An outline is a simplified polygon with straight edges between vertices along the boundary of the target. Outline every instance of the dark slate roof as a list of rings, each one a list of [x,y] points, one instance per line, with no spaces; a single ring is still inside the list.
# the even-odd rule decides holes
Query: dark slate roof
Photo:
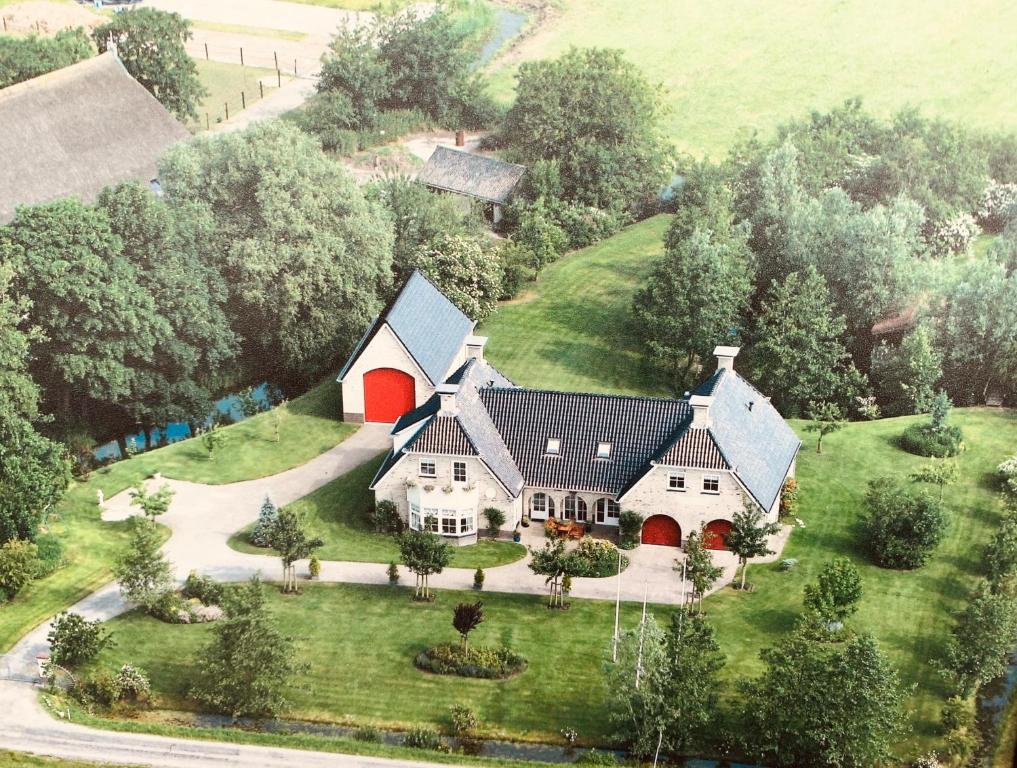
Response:
[[[479,395],[528,485],[612,494],[618,494],[634,474],[646,465],[660,447],[691,414],[686,401],[520,389],[487,388],[479,390]],[[595,458],[598,441],[612,443],[611,458],[606,460]],[[561,447],[559,456],[549,456],[545,453],[547,438],[560,438]]]
[[[148,184],[157,174],[157,161],[167,148],[191,135],[144,87],[134,80],[113,53],[106,53],[0,90],[0,224],[10,221],[18,205],[35,205],[74,195],[91,203],[103,188],[126,180]]]
[[[525,167],[484,156],[457,150],[438,145],[417,177],[418,181],[432,188],[464,195],[499,204],[506,203],[526,171]]]
[[[433,385],[442,381],[456,355],[476,325],[419,271],[414,271],[396,297],[374,321],[344,366],[338,378],[342,380],[361,353],[383,324],[386,322]]]
[[[436,415],[409,443],[405,452],[465,456],[470,456],[479,454],[457,417],[446,415]]]
[[[401,416],[394,425],[392,429],[392,434],[396,433],[433,415],[438,412],[440,404],[440,398],[437,394],[433,394],[429,399],[419,406]]]
[[[725,470],[731,468],[710,431],[702,429],[690,429],[691,420],[680,431],[680,436],[660,454],[655,463],[672,466],[714,470]]]
[[[796,434],[765,396],[734,371],[723,371],[713,387],[713,400],[710,408],[711,432],[725,458],[746,489],[764,509],[769,509],[777,498],[789,468],[802,444]]]

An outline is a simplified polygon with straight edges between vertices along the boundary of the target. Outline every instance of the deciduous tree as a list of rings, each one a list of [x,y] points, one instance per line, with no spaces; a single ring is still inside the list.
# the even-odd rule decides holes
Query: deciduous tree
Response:
[[[993,591],[989,583],[983,581],[978,584],[955,617],[955,623],[948,641],[944,665],[945,671],[961,696],[967,698],[981,685],[989,682],[1005,673],[1014,635],[1017,631],[1017,599],[1008,591]]]
[[[296,561],[307,558],[317,549],[324,545],[322,538],[308,536],[297,513],[285,508],[279,511],[269,531],[267,539],[269,546],[278,552],[282,562],[283,574],[283,592],[294,592],[298,590],[296,579],[295,565]]]
[[[464,650],[468,650],[468,635],[484,621],[483,603],[479,601],[475,603],[459,603],[454,607],[452,624],[461,637]]]
[[[441,573],[448,564],[452,555],[451,546],[437,535],[429,531],[419,531],[409,530],[399,535],[399,544],[402,562],[416,577],[416,587],[415,596],[419,599],[430,599],[429,575]]]
[[[71,612],[65,612],[58,615],[53,621],[47,639],[50,645],[50,658],[53,663],[66,667],[76,667],[94,658],[105,648],[115,644],[112,639],[112,635],[100,619],[89,621],[79,614]]]
[[[147,520],[132,518],[130,522],[131,526],[131,537],[127,550],[118,557],[113,566],[113,573],[119,584],[121,593],[126,600],[138,604],[147,611],[151,611],[162,596],[172,587],[172,576],[169,563],[161,552],[161,538],[155,525]]]
[[[842,622],[857,610],[857,604],[862,595],[862,586],[859,571],[852,561],[846,558],[836,558],[824,566],[815,583],[806,585],[804,603],[806,607],[812,609],[827,622],[838,621]]]
[[[741,589],[745,589],[747,566],[750,558],[773,554],[768,545],[768,537],[780,531],[777,523],[764,523],[764,512],[755,504],[745,498],[741,509],[734,514],[731,529],[725,537],[725,543],[730,551],[737,556],[741,565]]]
[[[844,427],[845,423],[843,411],[837,404],[829,402],[819,402],[811,401],[808,406],[807,415],[811,422],[804,428],[808,431],[817,433],[817,453],[822,453],[822,443],[824,437],[837,431]]]

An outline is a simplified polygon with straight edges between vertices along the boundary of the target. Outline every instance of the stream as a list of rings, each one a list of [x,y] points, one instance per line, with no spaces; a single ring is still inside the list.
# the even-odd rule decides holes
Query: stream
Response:
[[[528,15],[520,11],[499,7],[496,12],[495,21],[495,28],[492,34],[480,51],[476,65],[482,66],[492,60],[505,44],[509,40],[517,35],[526,23]]]

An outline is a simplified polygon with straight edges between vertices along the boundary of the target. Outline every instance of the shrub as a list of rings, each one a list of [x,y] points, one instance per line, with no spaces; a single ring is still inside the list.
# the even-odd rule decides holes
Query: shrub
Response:
[[[482,568],[478,568],[475,572],[474,577],[474,588],[478,590],[482,589],[484,584],[485,578],[485,573]]]
[[[192,570],[185,581],[180,593],[186,598],[194,598],[207,606],[222,606],[225,598],[225,586],[208,576],[201,576]]]
[[[414,664],[420,669],[438,674],[487,679],[503,679],[514,675],[524,670],[527,663],[525,659],[504,645],[494,648],[473,646],[466,648],[460,644],[439,644],[418,654]]]
[[[119,700],[142,701],[148,698],[150,691],[150,682],[145,672],[138,668],[124,664],[114,678]]]
[[[179,594],[171,590],[166,590],[154,601],[148,609],[148,613],[155,618],[166,623],[190,623],[190,612],[184,608],[184,602]]]
[[[952,218],[941,222],[935,227],[929,239],[929,244],[935,254],[945,256],[964,253],[970,249],[971,245],[981,231],[973,216],[967,213],[960,213]]]
[[[390,584],[394,585],[398,583],[399,579],[399,574],[398,567],[395,561],[391,561],[387,569],[387,573]]]
[[[640,542],[640,537],[643,520],[642,516],[636,512],[627,510],[622,512],[619,517],[619,530],[620,542],[619,546],[624,549],[634,549]]]
[[[573,576],[598,578],[617,575],[618,569],[618,548],[610,542],[593,538],[589,536],[584,536],[577,547],[569,556],[570,563],[569,574]],[[626,568],[629,559],[622,557],[622,569]]]
[[[982,742],[977,726],[974,704],[972,700],[954,696],[948,700],[942,711],[941,718],[946,746],[946,752],[956,765],[968,765]]]
[[[784,483],[781,492],[779,513],[781,517],[789,517],[794,515],[797,511],[799,487],[796,478],[788,477]]]
[[[942,538],[947,523],[941,504],[927,495],[913,495],[897,486],[891,478],[881,478],[870,482],[866,498],[867,513],[864,519],[865,537],[869,548],[877,564],[885,568],[912,569],[921,567]]]
[[[363,742],[378,743],[382,742],[382,734],[378,729],[372,726],[363,726],[356,729],[352,735],[353,739]]]
[[[618,765],[618,759],[613,753],[609,752],[599,751],[594,748],[582,754],[577,760],[575,764],[590,766],[614,766]]]
[[[404,525],[394,502],[387,500],[379,500],[368,513],[368,522],[373,531],[379,533],[397,535],[403,531]]]
[[[942,458],[951,457],[960,453],[962,445],[962,435],[959,427],[948,425],[937,431],[927,424],[914,424],[906,428],[900,439],[901,447],[910,453],[922,456]]]
[[[120,692],[115,676],[106,670],[93,676],[82,678],[75,681],[69,690],[70,696],[88,709],[98,705],[104,707],[109,707],[119,700]]]
[[[518,225],[512,235],[511,240],[533,256],[534,269],[537,273],[546,265],[555,261],[568,248],[568,235],[557,223],[542,204],[530,204],[518,213]]]
[[[320,576],[321,566],[319,559],[317,557],[312,555],[309,561],[309,574],[312,579],[316,579]]]
[[[278,510],[266,494],[261,506],[258,519],[250,535],[250,542],[255,546],[267,548],[269,546],[268,539],[270,533],[278,518]]]
[[[423,728],[415,728],[406,732],[403,744],[405,747],[412,748],[430,750],[440,750],[444,746],[439,733],[433,729]]]
[[[501,509],[494,507],[489,507],[483,510],[483,514],[488,523],[489,534],[492,538],[496,537],[500,528],[506,522],[506,515]]]
[[[80,614],[65,612],[56,617],[47,636],[52,662],[65,667],[75,667],[94,658],[106,647],[112,644],[111,635],[100,620],[87,621]]]
[[[320,141],[323,149],[341,154],[351,154],[358,149],[357,135],[358,117],[352,101],[347,93],[340,91],[326,91],[314,95],[308,99],[303,109],[298,112],[295,117],[298,126],[303,130],[316,136]]]
[[[39,568],[38,547],[32,542],[19,539],[12,539],[0,546],[0,601],[13,599],[35,576]]]
[[[42,578],[52,573],[63,566],[63,548],[58,538],[51,534],[38,535],[35,541],[38,557],[35,578]]]
[[[502,290],[499,300],[510,300],[520,293],[525,283],[535,280],[536,271],[535,263],[539,263],[533,253],[518,243],[505,239],[498,250],[498,256],[502,270]]]
[[[1003,490],[1013,495],[1017,495],[1017,455],[1010,457],[1002,462],[997,467],[997,475],[1003,487]]]
[[[450,714],[450,729],[452,734],[458,738],[461,738],[468,735],[478,726],[479,722],[477,715],[469,708],[460,704],[455,704],[450,706],[449,710]]]
[[[562,205],[553,212],[558,225],[566,234],[569,248],[573,249],[584,248],[614,234],[620,229],[624,222],[621,216],[592,206],[572,205]]]
[[[988,232],[995,233],[1001,232],[1011,220],[1017,216],[1017,184],[1011,183],[1004,184],[991,180],[984,191],[978,208],[977,215],[979,222]]]

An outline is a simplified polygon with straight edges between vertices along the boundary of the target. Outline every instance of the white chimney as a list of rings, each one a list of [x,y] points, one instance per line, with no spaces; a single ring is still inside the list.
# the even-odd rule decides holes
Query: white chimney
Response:
[[[720,369],[734,370],[734,359],[739,354],[740,348],[733,346],[716,346],[713,354],[716,356],[718,364],[717,368]]]
[[[692,428],[705,429],[711,427],[710,408],[713,397],[702,395],[694,395],[689,398],[689,402],[693,412]]]
[[[437,386],[436,391],[440,398],[439,414],[454,415],[458,409],[456,398],[459,388],[459,384],[446,384],[444,383]]]
[[[467,359],[474,358],[482,362],[484,361],[484,351],[489,337],[470,335],[465,339],[466,353]]]

